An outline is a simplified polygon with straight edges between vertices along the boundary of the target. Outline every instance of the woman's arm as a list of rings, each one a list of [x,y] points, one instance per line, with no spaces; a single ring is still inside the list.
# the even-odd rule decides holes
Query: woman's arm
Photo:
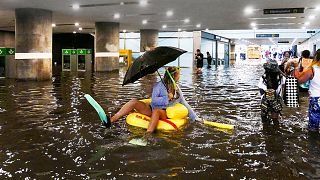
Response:
[[[162,83],[161,81],[161,83],[157,83],[153,88],[152,97],[152,103],[157,106],[167,106],[169,102],[168,94],[166,89],[164,85]]]
[[[194,121],[200,118],[195,114],[195,113],[191,107],[187,102],[184,97],[180,88],[177,86],[177,89],[180,96],[179,99],[180,99],[180,103],[184,105],[188,110],[188,115],[191,120]]]
[[[298,83],[303,83],[309,80],[312,80],[313,76],[313,68],[311,67],[309,68],[305,71],[301,72],[300,73],[298,69],[297,68],[294,72],[294,76],[298,79]]]

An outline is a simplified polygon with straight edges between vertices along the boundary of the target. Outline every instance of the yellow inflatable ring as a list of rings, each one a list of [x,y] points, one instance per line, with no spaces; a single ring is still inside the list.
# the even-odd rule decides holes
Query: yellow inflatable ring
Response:
[[[185,107],[181,104],[177,104],[175,105],[167,108],[167,114],[168,118],[169,116],[172,118],[164,120],[159,120],[158,124],[156,128],[158,130],[166,130],[164,131],[176,130],[180,129],[186,125],[188,112],[187,108]],[[138,113],[134,112],[136,113],[132,113],[127,116],[126,121],[129,125],[146,129],[148,128],[151,118],[145,115]],[[140,100],[148,104],[151,103],[151,99],[147,99],[143,100]],[[175,111],[176,113],[172,112]]]

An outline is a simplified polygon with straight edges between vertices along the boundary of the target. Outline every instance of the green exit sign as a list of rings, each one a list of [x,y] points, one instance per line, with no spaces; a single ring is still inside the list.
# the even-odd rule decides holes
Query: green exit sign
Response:
[[[77,50],[75,49],[71,49],[71,53],[72,55],[76,55],[77,54]]]
[[[6,56],[6,48],[0,48],[0,56]]]
[[[77,49],[77,54],[80,55],[86,55],[87,50],[85,49]]]
[[[15,48],[6,48],[2,47],[4,48],[0,48],[0,56],[15,55]]]
[[[6,48],[6,55],[15,55],[15,48]]]
[[[83,55],[92,54],[92,50],[90,49],[62,49],[62,54],[65,55]]]
[[[71,55],[71,50],[69,49],[62,49],[62,54],[65,55]]]

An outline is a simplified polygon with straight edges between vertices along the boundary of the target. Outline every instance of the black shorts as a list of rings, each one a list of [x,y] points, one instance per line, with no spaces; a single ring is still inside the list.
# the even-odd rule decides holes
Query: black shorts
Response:
[[[203,60],[197,60],[197,68],[202,68],[203,66]]]

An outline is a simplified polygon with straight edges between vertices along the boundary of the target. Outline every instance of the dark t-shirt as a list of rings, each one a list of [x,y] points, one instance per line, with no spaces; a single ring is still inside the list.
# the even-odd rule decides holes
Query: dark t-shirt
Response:
[[[197,68],[202,68],[203,66],[203,57],[204,57],[202,53],[198,54],[200,55],[196,55],[197,64]]]

